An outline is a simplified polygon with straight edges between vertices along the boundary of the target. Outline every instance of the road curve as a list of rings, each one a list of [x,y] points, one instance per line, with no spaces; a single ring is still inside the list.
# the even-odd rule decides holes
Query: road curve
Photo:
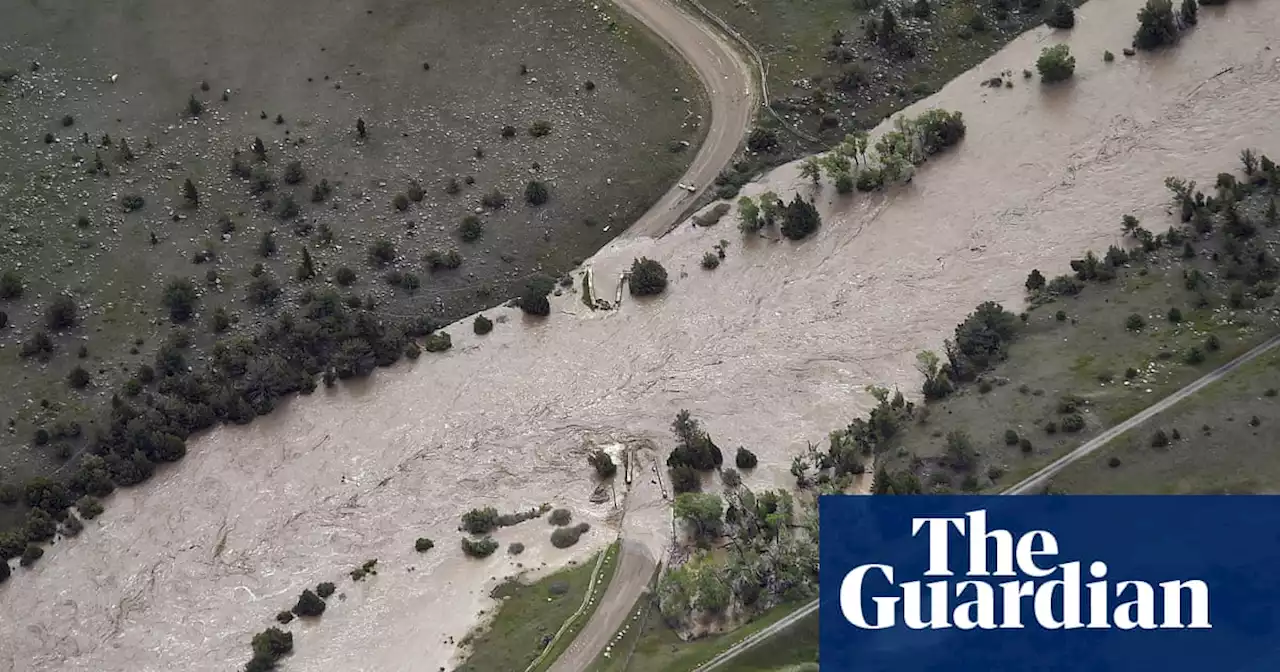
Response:
[[[1027,494],[1043,486],[1048,480],[1068,466],[1101,449],[1116,438],[1189,397],[1244,365],[1280,345],[1280,336],[1276,336],[1191,383],[1054,461],[1001,493],[1005,495]],[[820,600],[813,600],[788,616],[750,636],[690,672],[709,672],[789,627],[818,609]]]
[[[706,91],[710,106],[710,128],[692,163],[679,182],[697,187],[695,194],[674,185],[628,229],[628,235],[661,236],[676,226],[692,203],[711,186],[714,179],[732,160],[755,114],[758,98],[754,67],[717,32],[677,6],[672,0],[613,0],[616,4],[670,44],[694,70]]]

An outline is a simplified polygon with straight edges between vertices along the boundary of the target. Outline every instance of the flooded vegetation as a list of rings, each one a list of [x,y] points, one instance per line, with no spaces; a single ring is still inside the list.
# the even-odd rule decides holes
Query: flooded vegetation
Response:
[[[663,238],[620,238],[587,262],[592,298],[623,299],[612,311],[584,306],[580,273],[549,300],[546,318],[507,307],[484,311],[491,329],[482,334],[471,319],[448,328],[452,348],[292,402],[248,427],[221,427],[191,442],[184,462],[139,487],[118,492],[84,534],[49,545],[46,557],[0,587],[6,618],[0,625],[0,658],[17,670],[220,670],[249,657],[251,639],[312,585],[336,583],[322,618],[292,625],[290,669],[408,670],[450,665],[459,642],[493,602],[489,593],[504,575],[585,560],[612,542],[619,527],[660,556],[671,536],[666,485],[656,479],[672,441],[670,419],[688,408],[728,457],[742,445],[759,459],[742,481],[755,490],[793,487],[792,458],[872,407],[867,384],[918,391],[917,352],[936,349],[982,300],[1019,306],[1032,268],[1051,278],[1069,271],[1068,260],[1122,242],[1117,211],[1154,223],[1169,216],[1164,177],[1177,174],[1207,185],[1247,147],[1280,147],[1272,110],[1280,106],[1280,66],[1273,42],[1280,31],[1280,11],[1260,0],[1200,9],[1198,24],[1173,47],[1107,61],[1104,51],[1123,53],[1133,40],[1139,1],[1084,4],[1070,34],[1043,28],[1029,33],[911,110],[911,117],[933,107],[961,112],[968,130],[958,147],[923,164],[908,184],[843,195],[830,180],[812,181],[797,161],[744,188],[745,196],[812,199],[822,225],[795,242],[774,229],[742,234],[734,214],[706,227],[684,225]],[[523,543],[522,553],[464,556],[458,522],[467,510],[525,511],[548,502],[590,526],[575,546],[556,548],[547,522],[537,518],[488,532],[500,547]],[[1076,62],[1071,78],[1050,86],[1008,74],[1032,70],[1044,47],[1067,42]],[[642,257],[665,269],[661,295],[631,298],[621,278]],[[603,483],[587,457],[620,444],[633,456]],[[348,572],[377,557],[377,574],[354,582]],[[717,246],[726,253],[712,271],[703,267],[704,254]],[[435,542],[425,554],[414,550],[418,537]],[[1014,86],[983,85],[998,76]]]

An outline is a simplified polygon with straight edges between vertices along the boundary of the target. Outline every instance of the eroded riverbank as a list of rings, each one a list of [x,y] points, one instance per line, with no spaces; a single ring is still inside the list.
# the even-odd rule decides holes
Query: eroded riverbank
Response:
[[[762,459],[748,485],[788,484],[790,455],[865,410],[867,383],[896,384],[915,392],[914,354],[937,346],[976,303],[989,298],[1017,303],[1030,268],[1058,273],[1071,255],[1117,242],[1121,214],[1164,222],[1166,174],[1189,175],[1207,182],[1245,146],[1279,152],[1280,65],[1272,36],[1280,35],[1280,7],[1256,0],[1203,10],[1200,24],[1172,51],[1103,63],[1102,52],[1128,45],[1139,1],[1085,4],[1073,33],[1033,31],[910,112],[932,106],[963,111],[969,128],[964,144],[924,168],[911,185],[887,194],[843,198],[827,185],[816,194],[825,222],[818,234],[800,244],[741,239],[730,217],[711,229],[682,228],[659,240],[630,237],[617,241],[590,261],[598,296],[612,296],[619,271],[640,254],[662,260],[673,278],[668,294],[654,301],[625,301],[620,311],[592,313],[572,294],[554,300],[551,319],[532,322],[508,308],[485,313],[508,318],[484,338],[471,334],[469,321],[450,327],[455,349],[380,372],[370,381],[301,399],[246,428],[222,428],[192,443],[189,457],[145,486],[116,494],[105,515],[78,538],[53,545],[46,559],[0,588],[0,661],[15,670],[221,670],[248,659],[248,640],[307,585],[338,579],[367,558],[379,558],[380,575],[364,582],[339,581],[340,599],[314,624],[294,624],[297,652],[287,663],[291,670],[428,670],[447,665],[454,646],[488,602],[486,588],[515,565],[503,551],[484,561],[465,560],[457,546],[459,513],[480,505],[512,510],[548,502],[569,507],[595,527],[569,552],[551,549],[548,525],[539,519],[497,532],[499,542],[523,541],[525,566],[584,558],[613,538],[604,520],[613,505],[592,503],[586,443],[649,439],[667,448],[670,420],[681,407],[699,417],[721,446],[747,445]],[[1002,71],[1029,68],[1043,45],[1070,41],[1078,61],[1075,80],[1053,89],[1016,77],[1013,89],[984,89],[979,82]],[[781,168],[745,192],[812,193],[794,165]],[[721,237],[732,243],[718,270],[704,272],[697,262]],[[418,556],[411,546],[419,535],[436,540],[435,550]],[[666,521],[652,515],[655,544]]]

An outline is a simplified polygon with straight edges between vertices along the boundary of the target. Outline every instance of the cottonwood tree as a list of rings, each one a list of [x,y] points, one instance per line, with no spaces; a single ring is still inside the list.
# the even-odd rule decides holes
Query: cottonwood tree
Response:
[[[723,503],[718,495],[709,493],[686,492],[676,496],[674,507],[674,514],[676,518],[684,520],[690,527],[695,542],[700,545],[708,544],[721,534],[723,526]]]

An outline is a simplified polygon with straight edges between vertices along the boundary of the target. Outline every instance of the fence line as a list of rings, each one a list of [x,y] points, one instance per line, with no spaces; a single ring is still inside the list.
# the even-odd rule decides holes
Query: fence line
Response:
[[[761,105],[787,130],[798,137],[812,143],[822,144],[821,140],[803,132],[793,126],[774,110],[770,102],[767,81],[767,67],[759,52],[747,39],[725,21],[705,7],[697,0],[685,0],[699,12],[702,16],[713,24],[720,30],[742,46],[755,61],[760,76]]]

